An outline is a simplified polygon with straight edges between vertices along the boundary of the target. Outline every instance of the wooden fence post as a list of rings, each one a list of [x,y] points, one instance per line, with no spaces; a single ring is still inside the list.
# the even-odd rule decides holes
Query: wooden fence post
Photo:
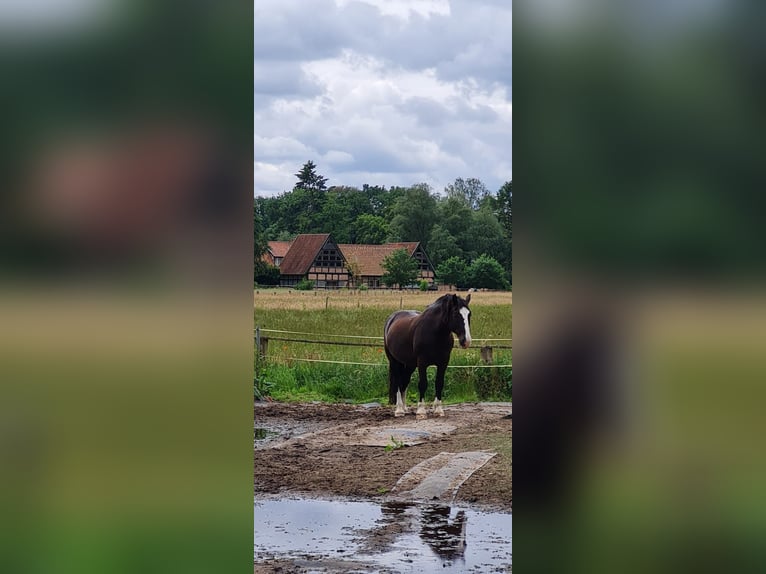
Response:
[[[480,351],[482,361],[486,364],[493,364],[493,348],[490,346],[483,346]]]
[[[262,337],[260,331],[260,327],[256,325],[256,346],[259,360],[265,358],[267,353],[268,341],[268,337]]]
[[[268,345],[268,341],[269,341],[268,337],[261,337],[259,352],[261,356],[261,358],[265,359],[267,354]]]

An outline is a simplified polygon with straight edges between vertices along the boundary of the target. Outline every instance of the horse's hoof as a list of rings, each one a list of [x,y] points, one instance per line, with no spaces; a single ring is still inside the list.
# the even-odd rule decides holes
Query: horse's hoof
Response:
[[[426,413],[417,413],[416,415],[416,419],[420,420],[424,420],[428,418]]]
[[[396,411],[394,414],[395,417],[401,417],[405,416],[406,413],[401,411]]]
[[[440,417],[444,417],[445,415],[444,411],[442,410],[438,410],[434,412],[434,415]]]

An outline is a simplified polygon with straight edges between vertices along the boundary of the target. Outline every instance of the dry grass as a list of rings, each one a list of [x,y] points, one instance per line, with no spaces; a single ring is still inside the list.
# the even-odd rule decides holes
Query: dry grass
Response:
[[[373,290],[366,291],[340,290],[330,290],[300,291],[285,289],[259,289],[254,290],[254,308],[260,309],[306,310],[367,308],[396,309],[402,308],[420,310],[445,293],[436,292]],[[494,291],[471,293],[471,307],[490,305],[512,305],[512,292]],[[461,297],[466,297],[466,292],[460,292]]]

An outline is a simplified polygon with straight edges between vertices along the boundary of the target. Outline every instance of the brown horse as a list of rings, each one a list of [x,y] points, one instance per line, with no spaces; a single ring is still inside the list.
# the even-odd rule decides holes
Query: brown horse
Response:
[[[384,326],[384,348],[389,361],[389,400],[391,404],[396,403],[395,416],[404,416],[407,412],[405,401],[406,391],[413,373],[417,367],[419,374],[419,402],[416,414],[419,419],[427,417],[424,398],[427,386],[427,367],[433,365],[437,367],[435,382],[435,398],[432,412],[438,416],[445,416],[441,403],[446,369],[454,343],[453,334],[457,335],[460,346],[467,349],[471,344],[470,323],[471,312],[468,307],[470,300],[470,293],[465,299],[453,294],[448,294],[439,298],[422,312],[406,310],[398,311],[389,316]]]

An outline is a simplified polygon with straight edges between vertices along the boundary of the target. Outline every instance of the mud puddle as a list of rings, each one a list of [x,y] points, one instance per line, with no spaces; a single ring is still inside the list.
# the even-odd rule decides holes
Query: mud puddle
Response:
[[[254,558],[257,572],[270,572],[269,565],[291,566],[298,572],[369,572],[381,574],[396,572],[510,572],[512,559],[512,517],[510,513],[480,511],[465,506],[389,501],[379,503],[343,500],[295,499],[255,499],[254,504]]]

